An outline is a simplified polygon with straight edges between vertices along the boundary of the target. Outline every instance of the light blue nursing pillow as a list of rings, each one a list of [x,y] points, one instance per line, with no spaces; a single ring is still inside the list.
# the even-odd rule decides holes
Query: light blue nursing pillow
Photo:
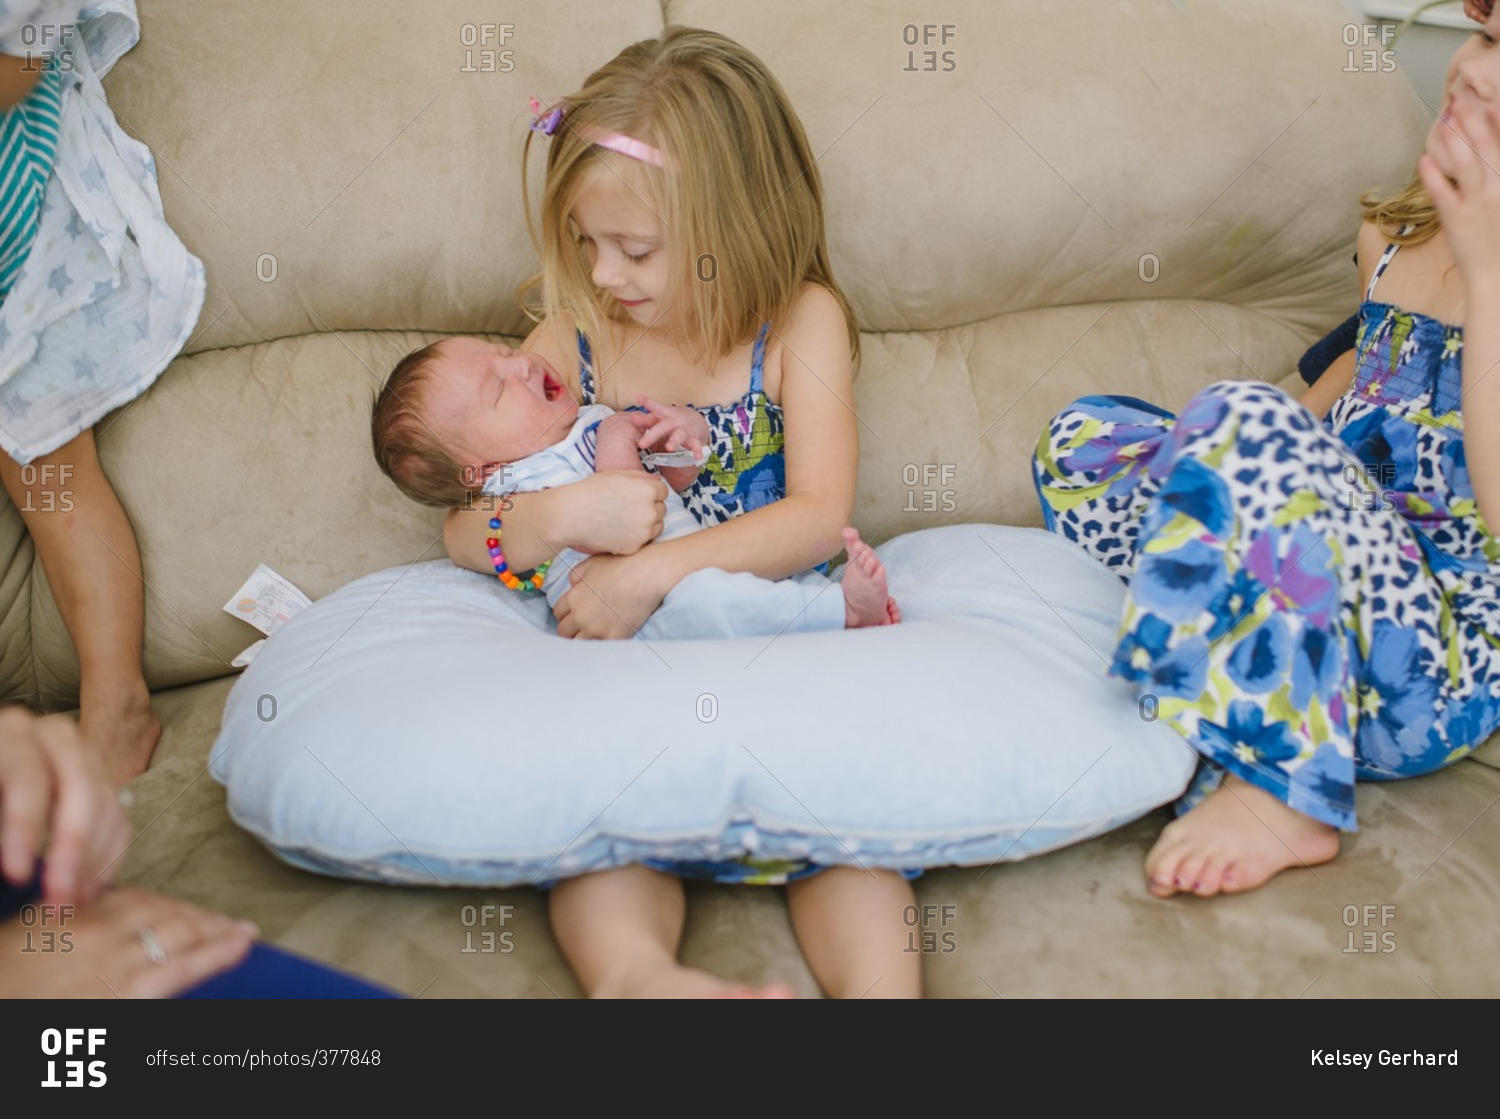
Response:
[[[1117,827],[1180,795],[1196,767],[1192,750],[1126,684],[1105,675],[1124,593],[1120,581],[1070,543],[1037,529],[963,524],[913,533],[879,547],[905,619],[901,625],[862,630],[689,642],[573,642],[556,637],[545,603],[521,597],[444,560],[370,575],[316,602],[277,632],[232,689],[210,763],[235,819],[287,862],[320,873],[398,883],[503,886],[544,881],[649,859],[714,860],[745,855],[894,868],[986,864],[1038,854]]]

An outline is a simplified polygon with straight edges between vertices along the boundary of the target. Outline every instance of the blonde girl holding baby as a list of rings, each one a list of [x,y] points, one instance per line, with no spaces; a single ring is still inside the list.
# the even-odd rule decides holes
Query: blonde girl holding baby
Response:
[[[583,401],[624,409],[645,401],[697,407],[711,429],[708,460],[684,496],[707,530],[658,544],[666,487],[641,472],[602,472],[574,484],[511,498],[502,518],[484,507],[450,513],[445,536],[454,562],[481,571],[540,569],[565,547],[594,554],[573,571],[571,589],[556,606],[559,633],[567,637],[628,638],[684,576],[708,566],[777,580],[825,563],[839,551],[854,499],[859,448],[851,385],[860,347],[853,316],[828,263],[821,183],[806,136],[780,85],[755,55],[720,34],[671,26],[658,37],[627,48],[566,97],[536,103],[526,153],[545,149],[546,181],[534,234],[542,260],[540,323],[525,343],[566,375]],[[633,866],[563,881],[550,894],[554,928],[569,962],[590,994],[786,994],[779,984],[755,993],[681,966],[675,958],[684,920],[683,873],[724,881],[786,884],[793,925],[820,986],[831,995],[917,995],[920,957],[905,952],[901,911],[914,900],[909,883],[897,872],[741,861]]]

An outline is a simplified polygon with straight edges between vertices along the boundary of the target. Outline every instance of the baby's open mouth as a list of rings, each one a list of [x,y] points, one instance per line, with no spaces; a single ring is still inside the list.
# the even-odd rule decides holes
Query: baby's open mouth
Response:
[[[544,373],[543,377],[544,395],[546,400],[550,402],[556,399],[563,390],[563,386],[550,374]]]

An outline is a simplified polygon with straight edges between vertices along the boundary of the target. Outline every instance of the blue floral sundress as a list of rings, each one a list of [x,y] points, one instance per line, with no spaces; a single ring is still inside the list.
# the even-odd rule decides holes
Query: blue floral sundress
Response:
[[[697,479],[682,494],[695,518],[703,525],[718,524],[781,499],[786,493],[783,410],[766,393],[763,386],[763,366],[769,323],[763,324],[754,342],[749,388],[739,400],[727,405],[691,406],[703,414],[710,428],[709,457]],[[584,333],[577,334],[580,357],[580,388],[584,405],[598,402],[590,345]]]
[[[1178,809],[1191,808],[1227,771],[1271,793],[1298,811],[1344,830],[1355,830],[1354,780],[1392,779],[1432,772],[1466,755],[1500,725],[1500,545],[1479,515],[1466,465],[1461,411],[1463,329],[1374,300],[1375,286],[1398,248],[1392,243],[1381,256],[1360,310],[1355,373],[1350,387],[1321,420],[1277,389],[1259,382],[1219,382],[1197,393],[1177,417],[1135,398],[1086,396],[1055,417],[1041,435],[1032,463],[1047,527],[1076,542],[1127,581],[1127,595],[1111,672],[1131,682],[1186,739],[1205,762]]]

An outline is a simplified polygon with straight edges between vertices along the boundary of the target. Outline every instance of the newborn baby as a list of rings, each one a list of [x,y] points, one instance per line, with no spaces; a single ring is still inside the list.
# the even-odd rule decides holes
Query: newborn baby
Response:
[[[465,504],[480,478],[488,495],[535,491],[577,481],[597,470],[647,470],[642,451],[670,460],[680,457],[701,460],[709,435],[707,420],[693,409],[641,399],[642,411],[617,412],[604,405],[581,406],[547,362],[539,356],[475,338],[453,336],[406,356],[391,374],[372,408],[372,433],[377,463],[405,494],[422,503],[452,508]],[[778,581],[711,568],[693,572],[676,585],[636,634],[648,640],[764,635],[891,624],[901,620],[882,564],[851,526],[842,532],[850,560],[839,583],[811,571]],[[658,471],[669,489],[661,540],[702,529],[678,494],[696,478],[698,465],[661,465]],[[586,556],[565,548],[549,567],[542,588],[551,607],[568,591],[570,570]]]

